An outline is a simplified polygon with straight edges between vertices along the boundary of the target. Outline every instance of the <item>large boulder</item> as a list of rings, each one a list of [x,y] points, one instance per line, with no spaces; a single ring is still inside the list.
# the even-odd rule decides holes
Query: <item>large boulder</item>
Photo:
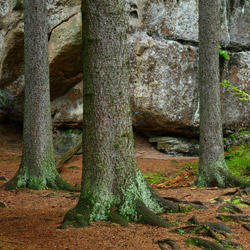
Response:
[[[81,128],[82,127],[83,115],[83,107],[82,90],[82,86],[83,88],[82,82],[80,82],[66,93],[66,94],[58,98],[51,102],[51,110],[53,125],[55,127],[66,127],[70,128],[77,127]]]
[[[169,1],[161,0],[126,0],[126,11],[128,18],[128,27],[130,70],[131,98],[134,126],[143,133],[149,135],[166,134],[192,136],[198,136],[199,116],[198,85],[197,79],[198,63],[198,0],[173,0]],[[48,0],[49,40],[49,55],[51,84],[52,114],[54,125],[62,127],[80,127],[82,123],[82,116],[81,89],[80,84],[82,76],[81,29],[80,0]],[[23,68],[23,11],[22,0],[0,0],[0,120],[7,116],[13,119],[21,121],[23,116],[24,83]],[[221,0],[222,4],[221,13],[221,30],[220,35],[221,45],[232,55],[229,63],[221,59],[221,81],[227,79],[240,89],[250,93],[249,85],[250,77],[249,73],[250,61],[250,30],[249,26],[250,10],[250,1],[237,1]],[[231,94],[230,90],[222,87],[223,122],[225,130],[236,129],[240,127],[250,127],[250,121],[249,116],[250,104],[238,100],[237,96]]]
[[[131,56],[131,88],[132,94],[131,99],[133,114],[133,121],[136,128],[141,131],[149,135],[170,133],[179,134],[192,134],[197,130],[198,124],[198,105],[197,74],[197,48],[190,45],[183,45],[179,42],[162,39],[153,38],[144,33],[132,35],[129,40],[133,49],[130,54]]]
[[[82,29],[81,27],[80,0],[66,0],[62,1],[56,0],[48,0],[48,21],[49,25],[48,29],[49,39],[49,56],[51,83],[51,96],[52,100],[63,95],[74,86],[82,80],[82,73],[81,38]],[[0,117],[7,116],[14,120],[22,121],[23,117],[24,83],[24,34],[23,11],[22,1],[18,0],[12,1],[0,0],[0,34]]]

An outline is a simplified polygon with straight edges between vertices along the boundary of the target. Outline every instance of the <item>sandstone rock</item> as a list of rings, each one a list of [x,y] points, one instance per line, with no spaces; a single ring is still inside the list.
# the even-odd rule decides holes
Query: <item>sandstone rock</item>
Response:
[[[143,0],[141,1],[137,0],[138,8],[138,15],[139,19],[138,24],[138,29],[148,32],[150,34],[154,34],[157,36],[163,37],[168,40],[176,40],[192,42],[198,43],[198,1],[194,0],[175,0],[167,1],[161,0],[157,1],[149,0],[150,1]],[[235,48],[244,47],[250,48],[249,44],[250,38],[250,30],[249,26],[250,16],[250,1],[235,1],[221,0],[222,5],[221,10],[221,26],[220,39],[222,44]]]
[[[130,69],[131,99],[134,126],[146,135],[168,134],[190,136],[198,136],[199,113],[197,73],[198,9],[197,0],[172,0],[168,1],[160,0],[126,0],[126,11],[128,18],[128,25],[130,56]],[[51,83],[52,113],[54,126],[80,127],[82,123],[82,105],[79,93],[79,83],[82,77],[81,30],[80,0],[48,0],[49,40],[49,52]],[[22,0],[0,0],[0,120],[7,116],[12,119],[21,121],[23,116],[24,79],[23,72],[23,19]],[[235,1],[221,0],[222,4],[221,13],[221,44],[228,49],[231,54],[231,59],[229,63],[221,62],[221,80],[228,79],[236,86],[249,93],[250,41],[249,15],[250,1]],[[236,96],[231,94],[229,89],[222,88],[223,108],[223,122],[225,130],[230,129],[234,130],[240,127],[250,127],[250,120],[249,116],[250,104],[238,100]]]
[[[224,128],[230,129],[245,128],[250,126],[250,118],[249,114],[250,106],[250,101],[240,101],[238,95],[234,95],[232,90],[228,88],[223,87],[222,98],[222,103],[223,103],[222,107],[223,113],[222,111],[223,124]],[[246,92],[250,94],[250,51],[245,51],[247,52],[232,53],[230,61],[225,63],[221,79],[223,83],[224,78],[225,79],[230,81],[233,85]]]
[[[141,17],[140,24],[140,29],[150,33],[155,33],[160,36],[168,39],[175,40],[182,39],[180,40],[197,41],[198,39],[198,1],[190,0],[182,0],[178,1],[174,0],[170,1],[164,1],[162,0],[158,1],[150,0],[148,1],[138,1],[139,6],[138,7],[140,13],[139,16]]]
[[[250,51],[250,24],[249,26],[250,20],[250,1],[227,1],[228,7],[228,15],[229,17],[228,24],[230,36],[230,45],[237,48],[237,49],[246,48]]]
[[[162,152],[166,153],[170,155],[181,156],[198,156],[199,154],[199,144],[198,140],[194,139],[179,138],[173,137],[165,136],[163,137],[151,137],[149,138],[149,142],[158,144],[157,145],[157,149]]]
[[[154,39],[143,33],[130,36],[129,40],[132,48],[130,52],[131,64],[131,99],[133,114],[133,122],[136,128],[148,135],[169,133],[193,134],[197,130],[199,121],[198,116],[197,68],[197,48],[190,45],[183,45],[174,41],[167,41],[163,39]]]
[[[63,95],[82,79],[81,35],[80,0],[74,1],[70,1],[48,0],[49,42],[49,51],[51,83],[51,96],[52,100]],[[0,102],[0,116],[8,116],[14,120],[22,121],[23,117],[24,83],[24,60],[23,45],[24,41],[23,28],[23,12],[20,6],[19,0],[13,1],[8,1],[0,0],[0,6],[4,7],[0,15],[0,85],[1,93],[8,97],[6,102]]]
[[[53,29],[53,31],[51,34],[49,42],[49,52],[50,70],[51,92],[51,98],[52,100],[64,94],[71,88],[75,85],[82,80],[82,55],[81,51],[82,45],[82,33],[81,14],[77,13],[67,20],[60,25]]]
[[[51,110],[53,125],[57,127],[82,127],[83,113],[82,88],[82,82],[81,82],[71,89],[68,93],[63,96],[59,98],[58,98],[51,103]]]

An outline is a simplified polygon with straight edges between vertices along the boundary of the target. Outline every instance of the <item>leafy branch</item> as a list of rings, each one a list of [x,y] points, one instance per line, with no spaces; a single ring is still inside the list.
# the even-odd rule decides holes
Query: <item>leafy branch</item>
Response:
[[[218,46],[219,51],[219,55],[223,57],[224,58],[229,61],[230,59],[230,55],[226,52],[228,51],[222,50],[222,48],[220,44]]]
[[[224,82],[219,84],[224,85],[222,86],[227,87],[231,88],[231,89],[236,92],[234,92],[231,94],[238,95],[247,96],[242,98],[240,97],[239,96],[239,100],[243,101],[247,101],[250,100],[250,95],[247,93],[243,91],[232,85],[233,84],[228,81],[229,80],[224,80]]]

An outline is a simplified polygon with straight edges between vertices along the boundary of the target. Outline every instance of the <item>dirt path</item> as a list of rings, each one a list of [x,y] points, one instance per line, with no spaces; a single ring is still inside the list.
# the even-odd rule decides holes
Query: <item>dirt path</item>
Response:
[[[210,202],[206,209],[198,210],[193,210],[189,213],[169,214],[162,215],[173,222],[179,221],[178,225],[174,226],[170,229],[166,228],[159,228],[140,224],[132,223],[126,228],[113,223],[105,222],[92,223],[91,227],[78,229],[70,227],[64,230],[56,229],[60,224],[65,213],[77,203],[77,193],[70,193],[63,191],[45,190],[39,191],[35,191],[24,189],[8,192],[2,187],[6,180],[0,180],[0,200],[6,204],[7,208],[0,208],[0,249],[26,249],[30,250],[49,249],[68,249],[72,250],[76,249],[103,250],[113,249],[136,250],[160,250],[159,246],[153,242],[160,239],[169,238],[174,239],[182,250],[191,249],[201,249],[195,246],[187,246],[184,241],[189,235],[187,234],[182,235],[169,232],[176,227],[186,226],[186,221],[191,217],[195,215],[199,221],[220,221],[216,219],[218,206],[211,204],[212,199],[232,189],[225,190],[201,188],[193,189],[189,185],[195,178],[190,170],[192,163],[197,163],[199,158],[175,157],[171,157],[155,151],[149,143],[143,137],[136,135],[136,148],[138,165],[143,173],[159,173],[163,176],[171,176],[173,181],[170,183],[170,187],[166,186],[161,189],[157,189],[160,195],[170,197],[181,198],[186,201],[190,201],[197,200],[205,202]],[[21,153],[20,138],[17,134],[11,139],[7,136],[0,139],[0,176],[4,176],[10,179],[19,167]],[[73,184],[80,184],[81,174],[81,155],[73,157],[63,168],[62,175],[64,178]],[[234,232],[231,236],[233,241],[242,243],[245,250],[250,249],[249,232],[238,223],[234,222],[227,222]],[[240,207],[246,214],[250,215],[250,207]],[[231,197],[222,197],[228,199]],[[157,187],[158,183],[153,186]]]

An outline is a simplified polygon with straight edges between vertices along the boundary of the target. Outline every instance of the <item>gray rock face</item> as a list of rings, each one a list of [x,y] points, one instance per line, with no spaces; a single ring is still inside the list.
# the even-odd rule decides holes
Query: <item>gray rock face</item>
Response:
[[[145,133],[155,133],[175,132],[184,133],[188,129],[194,131],[198,125],[198,115],[197,86],[196,82],[197,74],[197,57],[196,48],[190,45],[183,45],[174,41],[167,41],[163,39],[154,39],[143,33],[130,36],[130,43],[134,49],[131,53],[131,84],[132,96],[131,101],[132,105],[134,125],[141,131]]]
[[[234,1],[230,0],[228,1],[227,2],[228,6],[227,4],[229,18],[228,22],[230,41],[230,45],[239,49],[241,48],[245,48],[249,50],[250,46],[250,1],[246,0],[247,1]]]
[[[80,5],[81,1],[66,0],[62,1],[56,0],[48,0],[49,44],[49,53],[51,89],[51,96],[52,100],[63,95],[74,86],[81,81],[82,77],[81,36],[81,22]],[[22,1],[18,0],[12,1],[0,0],[0,72],[0,85],[1,93],[5,93],[8,101],[0,102],[0,116],[8,116],[12,119],[21,121],[23,117],[24,73],[24,56],[23,49],[24,45],[23,22],[23,16]]]
[[[156,143],[157,147],[158,150],[165,153],[170,155],[181,156],[198,156],[199,154],[199,144],[198,140],[194,139],[189,140],[185,138],[181,138],[165,136],[163,137],[151,137],[149,138],[149,142],[154,143]]]
[[[198,0],[126,0],[126,10],[128,18],[128,30],[130,67],[131,101],[134,126],[143,133],[149,135],[166,134],[190,136],[198,135],[199,117],[198,88],[197,78],[198,62],[197,54],[198,44]],[[80,84],[82,76],[81,30],[80,0],[48,0],[49,42],[49,57],[51,82],[52,114],[54,126],[67,127],[82,126],[82,114],[81,89]],[[7,116],[15,120],[22,120],[23,114],[24,76],[23,55],[23,11],[22,0],[0,0],[0,120]],[[234,85],[250,94],[250,77],[249,73],[250,61],[250,1],[241,1],[221,0],[222,4],[221,13],[221,44],[231,53],[231,59],[229,63],[221,60],[221,82],[225,79],[230,80]],[[249,116],[250,102],[242,102],[228,89],[222,88],[223,125],[226,130],[242,127],[250,127],[250,120]]]
[[[59,98],[55,99],[51,104],[51,110],[53,125],[57,127],[82,127],[83,113],[82,87],[82,82],[75,86],[64,95]]]

